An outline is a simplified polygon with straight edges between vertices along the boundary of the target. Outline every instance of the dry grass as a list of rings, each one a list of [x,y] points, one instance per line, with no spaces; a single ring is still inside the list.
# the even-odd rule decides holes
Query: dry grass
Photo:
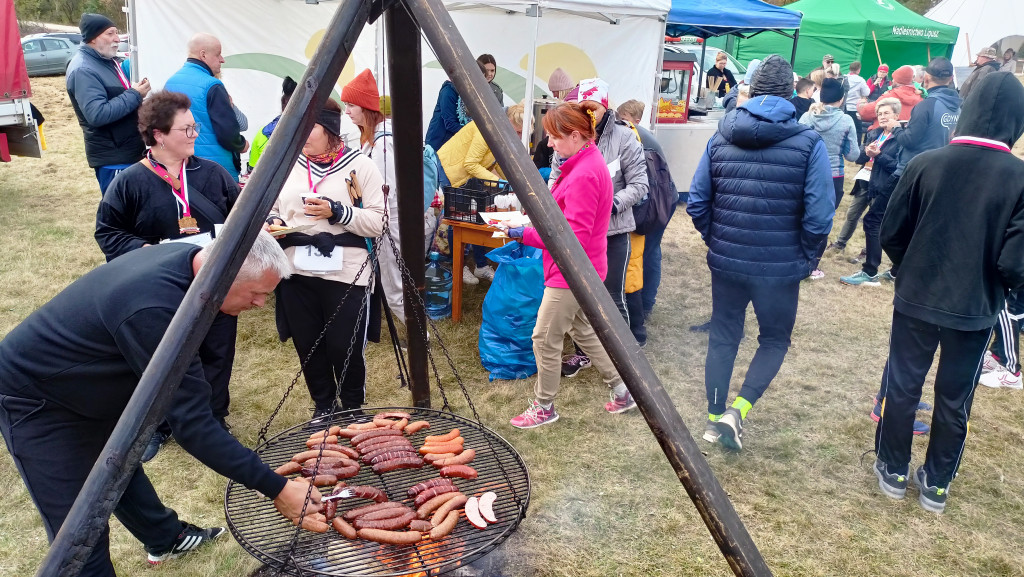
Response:
[[[869,467],[874,425],[867,416],[886,352],[893,289],[841,287],[836,278],[857,268],[837,258],[825,260],[826,280],[803,284],[793,348],[767,395],[750,414],[745,452],[737,457],[707,446],[708,460],[776,575],[812,576],[881,575],[1024,575],[1019,533],[1024,523],[1024,429],[1019,418],[1020,392],[979,390],[965,459],[946,514],[940,518],[922,511],[912,497],[898,503],[881,496]],[[565,383],[558,402],[562,420],[553,426],[527,432],[511,429],[507,419],[523,408],[533,389],[530,381],[488,383],[475,351],[483,287],[468,288],[464,323],[442,323],[441,331],[484,423],[512,442],[529,465],[534,490],[528,517],[510,543],[511,574],[577,577],[603,575],[730,575],[727,566],[639,414],[604,415],[605,391],[593,370]],[[0,334],[4,334],[68,283],[103,260],[91,236],[97,196],[93,174],[85,165],[80,134],[64,95],[62,77],[35,81],[36,100],[48,118],[49,151],[43,160],[19,160],[0,169],[0,212],[6,219],[0,235],[0,279]],[[664,279],[646,352],[688,426],[700,436],[704,417],[703,367],[706,339],[686,329],[710,315],[709,278],[702,245],[684,213],[679,213],[664,240]],[[241,317],[230,422],[242,442],[250,445],[298,367],[292,346],[277,342],[270,310]],[[223,524],[223,480],[172,444],[146,468],[165,501],[186,519],[201,524]],[[46,549],[43,528],[9,457],[0,457],[0,575],[32,575]],[[231,540],[154,570],[147,567],[140,545],[113,520],[112,552],[119,575],[248,575],[258,564]],[[369,347],[369,405],[407,405],[408,393],[398,389],[388,344]],[[274,427],[276,431],[308,418],[308,395],[300,382]],[[756,325],[751,315],[737,367],[738,382],[756,347]],[[453,379],[447,375],[444,384],[455,411],[469,413]],[[915,440],[915,463],[921,463],[927,439]],[[848,250],[855,253],[863,241],[859,232]]]

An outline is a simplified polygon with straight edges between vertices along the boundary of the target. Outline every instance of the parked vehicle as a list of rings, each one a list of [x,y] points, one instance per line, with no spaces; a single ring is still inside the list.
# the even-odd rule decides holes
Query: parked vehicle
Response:
[[[22,49],[29,76],[35,76],[51,74],[64,74],[74,54],[76,48],[68,39],[46,36],[45,37],[27,38],[21,41]]]
[[[23,39],[49,37],[61,38],[67,40],[77,47],[82,41],[82,37],[80,33],[74,32],[49,32],[45,33],[39,33],[25,36]]]

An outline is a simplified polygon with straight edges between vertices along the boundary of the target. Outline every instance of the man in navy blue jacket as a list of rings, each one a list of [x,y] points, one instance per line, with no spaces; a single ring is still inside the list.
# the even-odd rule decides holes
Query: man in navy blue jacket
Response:
[[[751,80],[751,99],[723,117],[698,166],[692,182],[687,210],[708,248],[707,260],[712,278],[712,315],[705,374],[709,418],[703,438],[734,450],[742,449],[743,421],[752,405],[761,397],[781,367],[787,351],[795,321],[800,281],[809,275],[819,246],[830,232],[835,209],[831,170],[825,144],[814,130],[799,123],[789,99],[792,94],[792,66],[776,54],[761,63]],[[732,408],[725,408],[748,303],[753,305],[760,329],[759,346]]]

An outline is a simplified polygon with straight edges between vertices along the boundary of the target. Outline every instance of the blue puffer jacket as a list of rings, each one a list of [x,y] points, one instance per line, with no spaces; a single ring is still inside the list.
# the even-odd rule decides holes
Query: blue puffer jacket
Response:
[[[713,273],[739,281],[766,284],[784,284],[799,281],[808,275],[817,249],[831,229],[835,208],[831,171],[825,144],[814,130],[797,122],[793,105],[787,100],[773,96],[757,96],[723,117],[699,164],[691,186],[687,211],[708,247],[707,263]]]
[[[213,86],[222,84],[221,80],[217,79],[204,67],[193,62],[186,62],[182,68],[168,79],[164,89],[184,93],[191,101],[190,110],[201,129],[195,143],[195,155],[215,162],[223,167],[237,179],[239,170],[235,169],[231,151],[224,148],[218,141],[208,109],[207,94]]]

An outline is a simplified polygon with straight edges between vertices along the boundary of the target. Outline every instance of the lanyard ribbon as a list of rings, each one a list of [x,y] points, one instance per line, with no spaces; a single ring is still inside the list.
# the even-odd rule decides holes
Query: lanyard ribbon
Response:
[[[187,174],[185,168],[187,160],[183,161],[178,179],[176,179],[162,166],[154,160],[151,153],[147,153],[149,160],[153,167],[153,171],[167,182],[171,186],[171,190],[177,202],[181,206],[183,217],[191,217],[190,205],[188,197]],[[178,189],[174,186],[178,183]]]
[[[114,67],[119,80],[123,87],[127,90],[131,88],[130,84],[118,62],[111,60]]]

